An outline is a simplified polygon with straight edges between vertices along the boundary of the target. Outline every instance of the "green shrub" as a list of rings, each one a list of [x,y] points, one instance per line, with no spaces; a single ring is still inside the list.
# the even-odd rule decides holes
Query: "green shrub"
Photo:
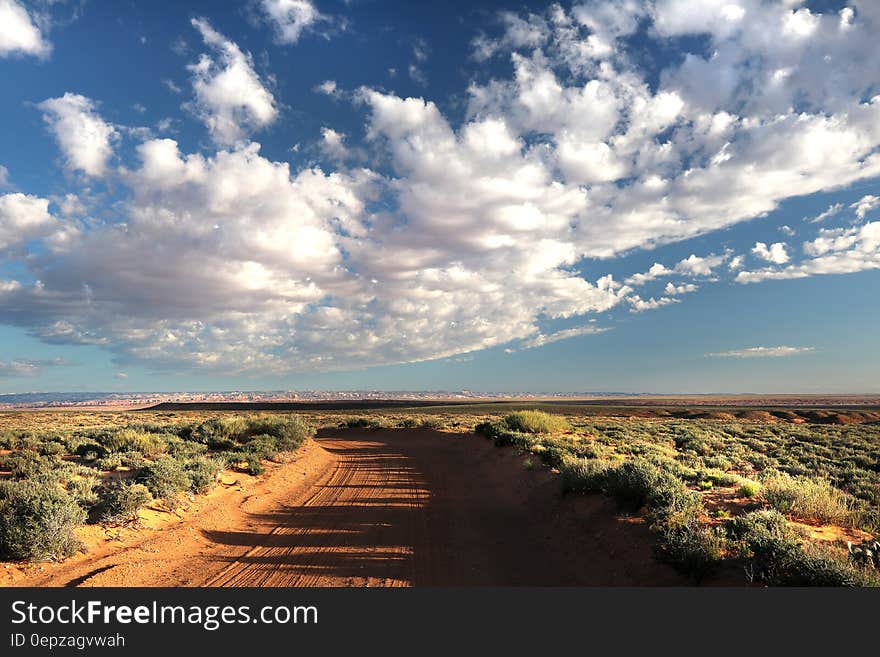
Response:
[[[102,523],[110,525],[124,525],[136,522],[140,519],[138,512],[152,501],[152,496],[148,488],[142,484],[135,483],[131,484],[121,481],[117,481],[110,484],[101,491],[100,518]]]
[[[121,452],[136,451],[148,458],[154,458],[166,452],[166,445],[162,436],[154,433],[141,432],[126,428],[119,430],[104,437],[102,441],[103,446],[110,452]]]
[[[644,506],[648,501],[649,496],[666,476],[658,467],[649,462],[642,459],[638,459],[626,462],[610,470],[606,473],[604,492],[618,500],[622,505],[634,510]]]
[[[217,460],[203,456],[198,456],[188,461],[185,466],[185,470],[190,478],[190,488],[194,493],[203,494],[211,490],[217,482],[218,474],[224,468],[223,463]]]
[[[185,459],[203,455],[208,451],[208,446],[201,443],[188,440],[184,440],[176,436],[165,436],[166,452],[177,459]]]
[[[422,418],[419,423],[420,428],[434,430],[440,430],[446,428],[446,424],[442,419],[436,418],[428,417],[430,418]]]
[[[740,497],[748,498],[750,499],[756,497],[761,491],[761,487],[758,482],[746,479],[740,483],[737,493]]]
[[[0,489],[0,553],[4,558],[26,560],[59,560],[71,555],[80,549],[82,544],[72,530],[85,522],[86,513],[67,493],[56,486],[42,486],[29,482],[2,482]]]
[[[248,454],[246,462],[246,470],[249,474],[254,475],[259,475],[263,473],[265,469],[259,457],[254,454]]]
[[[404,418],[397,423],[397,428],[412,429],[418,427],[418,421],[413,418]]]
[[[23,450],[10,453],[3,458],[3,466],[10,470],[11,478],[16,480],[27,479],[34,479],[41,475],[51,473],[55,468],[56,461],[42,456],[35,451],[29,450]]]
[[[605,486],[606,474],[611,466],[609,462],[587,459],[568,459],[560,465],[560,476],[563,492],[590,493],[601,492]]]
[[[107,451],[104,446],[94,442],[84,442],[77,445],[74,453],[84,461],[94,461],[103,458],[107,455]],[[105,468],[109,470],[111,468]]]
[[[59,456],[65,453],[66,449],[64,445],[58,442],[50,441],[52,442],[42,442],[37,449],[38,453],[44,456]]]
[[[566,419],[562,417],[535,410],[524,410],[522,411],[517,411],[507,415],[504,419],[507,428],[513,431],[524,433],[562,433],[571,429],[570,425]]]
[[[100,479],[93,471],[68,480],[65,487],[69,495],[81,506],[87,509],[97,504],[99,498],[96,489],[100,483]]]
[[[357,418],[349,418],[340,422],[338,426],[341,428],[346,428],[377,429],[382,428],[382,424],[379,420],[367,417],[359,417]]]
[[[265,434],[252,437],[244,447],[245,451],[255,454],[258,458],[265,459],[275,459],[279,450],[278,443],[278,439],[273,436]]]
[[[851,497],[835,488],[825,480],[813,478],[797,478],[781,472],[774,472],[765,477],[762,483],[762,496],[765,502],[778,511],[803,520],[827,523],[847,523],[853,520],[853,506]]]
[[[155,498],[165,500],[169,505],[176,502],[179,494],[189,490],[192,485],[192,480],[190,475],[178,461],[169,457],[163,457],[143,467],[137,474],[136,481],[145,485]]]
[[[685,522],[670,525],[660,533],[657,548],[658,557],[682,572],[695,578],[698,582],[717,567],[722,559],[725,542],[723,533],[711,527],[704,526],[695,518],[691,517]]]

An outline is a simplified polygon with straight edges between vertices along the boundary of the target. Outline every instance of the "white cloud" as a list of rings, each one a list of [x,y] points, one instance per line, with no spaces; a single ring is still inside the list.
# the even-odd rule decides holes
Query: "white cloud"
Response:
[[[274,27],[278,41],[285,44],[294,44],[308,31],[313,29],[321,23],[330,19],[319,11],[311,0],[260,0],[260,7]]]
[[[47,99],[37,106],[44,112],[43,117],[53,134],[66,158],[67,166],[73,170],[80,170],[90,176],[97,177],[104,175],[108,161],[113,154],[113,142],[118,136],[118,131],[114,126],[104,121],[96,111],[95,101],[81,95],[68,92],[61,97]]]
[[[786,250],[786,244],[781,242],[773,243],[768,247],[766,243],[761,242],[757,242],[751,252],[760,259],[776,264],[783,264],[789,261],[790,257]]]
[[[601,327],[590,325],[565,329],[548,334],[540,333],[534,337],[524,340],[520,343],[519,348],[523,350],[537,348],[556,342],[585,335],[594,335],[606,332],[611,329],[605,327]]]
[[[626,298],[631,306],[630,312],[636,313],[651,310],[670,305],[681,302],[677,298],[666,297],[643,299],[638,295],[633,295]]]
[[[836,203],[831,205],[824,211],[818,215],[812,218],[805,218],[805,220],[811,223],[818,223],[837,215],[844,207],[842,203]]]
[[[69,364],[63,359],[60,358],[56,359],[15,359],[11,361],[0,361],[0,378],[25,377],[30,377],[39,376],[46,367],[64,366]]]
[[[349,158],[351,154],[345,143],[345,135],[327,127],[322,127],[321,132],[321,141],[319,145],[321,150],[330,160],[337,161],[343,161]]]
[[[735,281],[742,283],[752,283],[764,280],[774,280],[803,278],[815,275],[843,274],[880,268],[880,222],[871,222],[850,228],[830,229],[823,229],[815,240],[804,244],[804,252],[810,257],[800,262],[781,269],[768,269],[739,272]]]
[[[664,289],[664,294],[670,296],[680,295],[693,292],[699,289],[697,285],[690,283],[684,283],[679,285],[675,285],[671,282],[668,282]]]
[[[336,81],[328,79],[315,86],[314,91],[333,98],[337,98],[341,96],[341,92],[338,88]]]
[[[815,350],[813,347],[796,347],[786,346],[766,347],[760,346],[748,348],[706,354],[707,357],[730,358],[770,358],[783,357],[797,355],[811,352]]]
[[[779,231],[783,233],[785,235],[790,237],[795,235],[796,231],[789,226],[787,225],[783,225],[779,227]]]
[[[365,119],[365,143],[345,142],[340,132],[325,132],[324,141],[371,155],[354,161],[382,162],[381,172],[346,165],[333,173],[315,167],[297,170],[263,155],[247,136],[276,119],[279,105],[256,73],[251,57],[199,19],[194,22],[211,51],[192,66],[196,111],[222,149],[184,154],[173,140],[148,139],[138,148],[139,164],[121,171],[111,213],[108,222],[75,231],[76,213],[41,229],[49,232],[32,252],[18,237],[13,249],[21,277],[0,284],[0,318],[50,342],[101,344],[121,360],[163,366],[271,372],[342,369],[447,357],[522,341],[545,341],[558,334],[545,328],[564,318],[575,325],[621,304],[635,312],[669,305],[724,265],[736,271],[745,260],[728,252],[686,258],[674,265],[657,264],[620,284],[608,276],[588,281],[581,265],[692,238],[766,215],[787,199],[837,189],[880,176],[880,97],[876,97],[880,12],[860,3],[853,15],[805,13],[802,7],[753,0],[624,2],[589,2],[501,21],[503,34],[485,37],[489,55],[507,60],[467,90],[467,110],[459,121],[443,114],[436,102],[365,88],[353,94]],[[807,259],[737,274],[738,282],[866,269],[878,262],[874,224],[820,235],[805,251]],[[648,63],[626,47],[640,25],[647,45],[683,45],[693,52]],[[655,297],[634,296],[632,286],[672,274],[684,279]],[[777,261],[791,253],[780,243],[763,247]],[[700,38],[664,40],[677,34]],[[77,197],[95,198],[86,188]]]
[[[10,185],[9,172],[6,166],[0,165],[0,190],[8,188]]]
[[[873,195],[865,195],[858,201],[854,203],[849,207],[853,208],[858,219],[864,219],[867,213],[880,206],[880,197]]]
[[[213,29],[206,19],[192,19],[192,25],[200,32],[205,44],[214,50],[215,57],[202,53],[197,63],[187,66],[193,76],[192,83],[195,96],[194,109],[218,144],[231,145],[243,140],[250,131],[267,126],[277,118],[278,110],[272,93],[266,89],[253,67],[252,58],[235,44]]]
[[[638,273],[626,279],[626,285],[639,286],[657,278],[677,274],[693,276],[710,276],[715,268],[724,263],[728,256],[727,254],[702,256],[691,255],[680,261],[670,269],[661,263],[654,263],[645,273]]]
[[[0,255],[9,248],[23,244],[31,240],[47,236],[53,231],[57,223],[48,210],[49,200],[20,193],[0,194]]]
[[[23,5],[15,0],[0,0],[0,57],[6,57],[17,54],[32,55],[39,57],[47,57],[51,52],[52,48],[34,19]]]

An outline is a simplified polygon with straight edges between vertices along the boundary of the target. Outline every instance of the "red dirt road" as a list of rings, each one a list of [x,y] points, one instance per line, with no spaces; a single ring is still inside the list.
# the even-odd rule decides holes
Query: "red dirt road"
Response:
[[[673,585],[686,583],[680,575],[652,558],[652,539],[643,524],[616,516],[613,503],[598,496],[560,496],[558,478],[544,468],[526,471],[523,456],[512,449],[499,449],[479,436],[421,430],[344,431],[322,434],[295,462],[279,467],[244,498],[218,497],[197,514],[130,545],[78,557],[13,583],[37,585],[157,586],[292,586]]]

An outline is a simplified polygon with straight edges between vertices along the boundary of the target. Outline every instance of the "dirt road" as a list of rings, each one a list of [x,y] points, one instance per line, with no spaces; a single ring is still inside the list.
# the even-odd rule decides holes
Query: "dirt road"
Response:
[[[31,574],[13,583],[38,585],[281,586],[665,585],[684,583],[680,576],[652,558],[650,537],[644,525],[616,516],[612,503],[598,496],[560,496],[557,477],[544,468],[525,469],[524,456],[511,449],[499,449],[479,436],[420,430],[347,431],[323,434],[292,463],[279,467],[246,495],[214,497],[199,513],[124,546],[113,546]]]

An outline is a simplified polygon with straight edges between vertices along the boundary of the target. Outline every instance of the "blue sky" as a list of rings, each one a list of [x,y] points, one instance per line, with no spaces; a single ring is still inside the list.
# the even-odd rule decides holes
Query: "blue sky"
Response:
[[[243,0],[239,2],[0,2],[0,392],[108,390],[348,389],[521,391],[750,392],[879,392],[880,277],[880,8],[876,3],[784,0],[661,0],[559,3]]]

